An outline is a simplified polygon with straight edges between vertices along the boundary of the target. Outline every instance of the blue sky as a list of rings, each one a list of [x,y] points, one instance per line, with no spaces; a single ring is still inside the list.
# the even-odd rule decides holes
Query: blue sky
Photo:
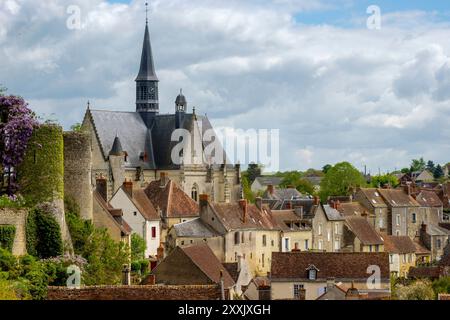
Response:
[[[450,13],[450,1],[321,0],[150,0],[151,11],[150,29],[157,73],[160,79],[161,113],[173,113],[175,98],[181,87],[187,97],[190,111],[194,105],[198,113],[207,114],[216,127],[280,129],[281,169],[305,169],[348,160],[362,170],[366,164],[370,172],[388,171],[407,166],[412,158],[422,157],[444,164],[450,161]],[[0,0],[0,83],[8,88],[8,92],[24,96],[34,110],[44,118],[56,118],[65,128],[82,121],[88,99],[94,109],[134,111],[135,79],[139,64],[145,18],[144,1],[64,0],[45,1],[25,0]],[[382,30],[366,29],[367,7],[372,4],[380,6],[382,17]],[[80,29],[67,29],[67,9],[72,5],[79,7],[81,14]]]

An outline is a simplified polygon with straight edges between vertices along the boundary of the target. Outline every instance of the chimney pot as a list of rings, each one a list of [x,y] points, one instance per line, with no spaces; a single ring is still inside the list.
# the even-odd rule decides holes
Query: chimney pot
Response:
[[[131,197],[133,197],[133,182],[128,180],[125,180],[123,184],[123,188],[126,193]]]

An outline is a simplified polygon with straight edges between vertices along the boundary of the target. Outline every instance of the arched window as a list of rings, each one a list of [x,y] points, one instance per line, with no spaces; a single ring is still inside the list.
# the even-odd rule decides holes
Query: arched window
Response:
[[[198,186],[195,184],[192,189],[191,193],[191,197],[194,201],[198,202]]]

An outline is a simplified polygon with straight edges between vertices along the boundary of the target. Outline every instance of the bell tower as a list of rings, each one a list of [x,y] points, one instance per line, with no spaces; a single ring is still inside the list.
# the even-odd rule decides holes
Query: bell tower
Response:
[[[148,23],[148,3],[146,3],[146,22],[144,38],[139,73],[136,79],[136,112],[140,113],[146,123],[148,119],[159,113],[159,98],[158,85],[159,81],[156,75],[153,58]]]

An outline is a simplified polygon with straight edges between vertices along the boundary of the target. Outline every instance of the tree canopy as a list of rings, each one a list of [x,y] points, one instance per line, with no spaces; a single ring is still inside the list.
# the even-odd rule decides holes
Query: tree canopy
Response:
[[[329,196],[345,196],[350,195],[353,189],[357,187],[362,187],[366,185],[365,179],[361,173],[354,167],[350,163],[346,162],[342,162],[337,164],[328,170],[328,171],[321,183],[321,187],[320,196],[322,201],[326,201]]]

